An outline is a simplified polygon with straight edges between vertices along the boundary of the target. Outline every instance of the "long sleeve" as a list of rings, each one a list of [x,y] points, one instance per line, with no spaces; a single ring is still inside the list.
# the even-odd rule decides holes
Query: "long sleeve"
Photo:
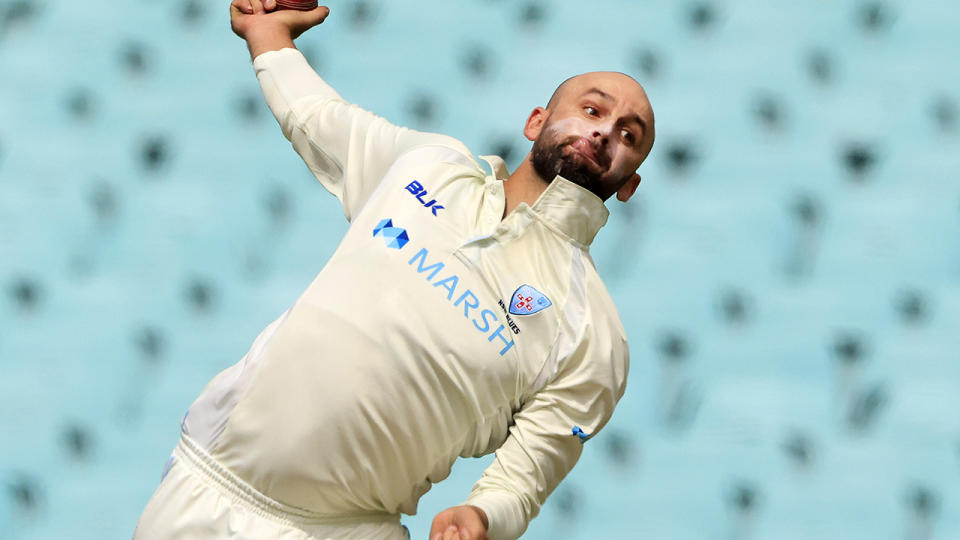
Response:
[[[351,221],[394,162],[405,152],[418,146],[431,145],[445,146],[469,157],[469,152],[459,140],[444,135],[421,132],[393,125],[385,119],[347,102],[310,67],[302,53],[295,49],[286,48],[261,54],[254,59],[253,65],[267,103],[286,137],[320,183],[341,201],[346,218]]]
[[[497,451],[494,460],[474,487],[466,502],[484,510],[488,517],[490,540],[505,540],[518,538],[537,514],[545,500],[578,461],[586,438],[595,434],[606,424],[624,391],[629,361],[626,341],[620,323],[610,325],[588,320],[578,346],[560,366],[555,376],[516,413],[506,441]]]

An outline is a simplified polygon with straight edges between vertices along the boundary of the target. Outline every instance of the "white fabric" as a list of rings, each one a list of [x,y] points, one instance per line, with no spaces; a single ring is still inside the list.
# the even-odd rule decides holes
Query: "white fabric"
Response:
[[[492,540],[517,538],[579,457],[584,445],[576,430],[593,435],[606,424],[624,390],[628,367],[627,340],[616,310],[586,250],[608,214],[603,202],[590,192],[558,176],[532,206],[522,203],[503,220],[505,166],[498,157],[484,157],[494,170],[488,175],[458,139],[400,128],[344,100],[315,74],[298,50],[286,49],[260,55],[253,61],[263,92],[283,131],[319,181],[340,200],[351,226],[334,255],[290,309],[259,338],[240,364],[214,379],[190,410],[184,422],[184,433],[202,432],[201,446],[220,464],[264,495],[285,505],[323,514],[346,514],[362,511],[415,514],[418,499],[435,483],[446,478],[457,456],[497,455],[466,500],[487,512]],[[538,312],[520,315],[508,314],[514,294],[525,285],[549,299]]]
[[[398,515],[368,514],[327,518],[310,514],[277,503],[257,492],[213,460],[185,435],[175,451],[159,487],[143,512],[133,536],[134,540],[344,540],[409,540],[408,530],[400,524]]]

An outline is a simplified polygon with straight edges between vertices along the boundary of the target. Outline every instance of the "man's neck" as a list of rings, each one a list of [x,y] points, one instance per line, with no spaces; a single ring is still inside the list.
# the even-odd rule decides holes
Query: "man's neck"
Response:
[[[548,182],[542,179],[535,171],[528,155],[516,170],[508,178],[504,183],[505,207],[502,219],[508,215],[522,202],[532,205],[547,188]]]

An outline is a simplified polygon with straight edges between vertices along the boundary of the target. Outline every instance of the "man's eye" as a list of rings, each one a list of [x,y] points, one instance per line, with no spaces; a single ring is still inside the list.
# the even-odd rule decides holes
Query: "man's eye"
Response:
[[[589,115],[593,116],[597,116],[599,114],[598,113],[597,109],[591,106],[586,106],[585,108],[584,106],[584,111]]]
[[[634,137],[632,133],[628,130],[625,129],[621,131],[622,135],[625,139],[626,140],[632,144],[634,141]]]

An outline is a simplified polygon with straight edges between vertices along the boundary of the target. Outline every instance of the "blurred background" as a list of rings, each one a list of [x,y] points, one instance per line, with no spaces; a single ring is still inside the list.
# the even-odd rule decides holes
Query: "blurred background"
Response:
[[[401,125],[456,135],[477,154],[499,153],[514,168],[530,148],[521,133],[524,120],[568,75],[602,69],[629,72],[645,85],[656,112],[658,138],[636,197],[624,206],[611,198],[612,217],[591,250],[628,330],[632,362],[626,394],[610,422],[531,524],[525,539],[960,539],[960,36],[960,7],[952,0],[673,1],[333,0],[329,20],[297,41],[313,65],[344,97]],[[287,143],[261,98],[244,43],[230,32],[226,0],[103,1],[0,0],[0,539],[128,539],[178,438],[180,417],[212,376],[240,359],[260,330],[292,304],[331,255],[347,225],[335,200],[322,189]],[[491,457],[458,461],[452,476],[423,497],[418,515],[403,518],[415,538],[425,539],[434,513],[463,500]]]

